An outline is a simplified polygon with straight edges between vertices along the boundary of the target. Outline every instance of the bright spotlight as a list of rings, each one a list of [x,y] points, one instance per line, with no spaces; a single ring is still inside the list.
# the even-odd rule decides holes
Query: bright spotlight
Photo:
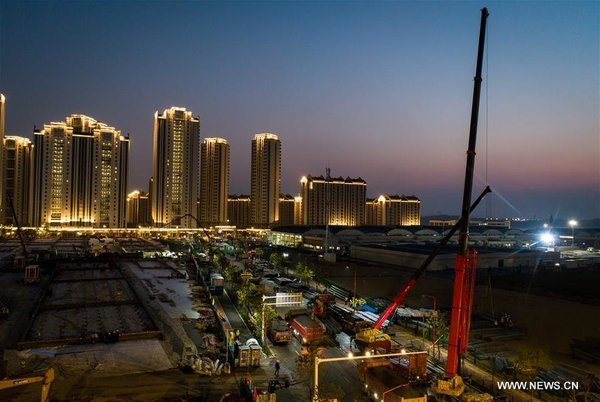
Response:
[[[354,356],[352,352],[349,352],[348,354],[348,358],[353,358],[353,356]]]
[[[364,354],[368,357],[372,354],[370,353],[372,352],[368,351]]]
[[[540,234],[540,240],[543,244],[547,245],[551,245],[554,243],[555,239],[554,235],[548,232],[547,232]]]
[[[579,223],[575,220],[571,220],[567,223],[572,227],[579,225],[577,224]]]

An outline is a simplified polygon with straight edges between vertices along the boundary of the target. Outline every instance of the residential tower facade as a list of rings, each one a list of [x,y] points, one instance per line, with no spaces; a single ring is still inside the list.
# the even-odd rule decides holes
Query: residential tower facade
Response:
[[[229,145],[225,139],[219,138],[205,138],[201,145],[200,201],[198,211],[198,218],[204,227],[227,224],[227,207],[229,187]]]
[[[274,224],[279,221],[279,203],[281,172],[281,143],[277,135],[269,133],[255,134],[252,141],[251,156],[251,208],[250,225],[257,227],[267,227]]]
[[[307,225],[326,225],[357,226],[365,223],[366,192],[367,182],[361,178],[354,179],[350,178],[329,178],[308,176],[301,179],[302,208],[302,224]]]
[[[196,228],[196,220],[188,215],[197,215],[200,124],[200,119],[184,108],[172,107],[160,114],[156,111],[154,119],[153,172],[152,190],[150,190],[152,203],[152,219],[155,226],[177,226],[187,228]]]
[[[2,178],[4,193],[4,215],[2,224],[17,226],[10,205],[9,196],[12,201],[18,222],[22,226],[27,226],[31,225],[30,216],[32,176],[31,168],[33,147],[30,140],[26,138],[14,136],[4,136],[4,167],[2,171]]]
[[[43,129],[34,131],[34,155],[33,170],[34,178],[32,212],[32,225],[37,226],[47,225],[55,226],[125,227],[125,210],[130,140],[114,128],[85,115],[74,114],[66,118],[65,122],[54,122],[44,125]]]

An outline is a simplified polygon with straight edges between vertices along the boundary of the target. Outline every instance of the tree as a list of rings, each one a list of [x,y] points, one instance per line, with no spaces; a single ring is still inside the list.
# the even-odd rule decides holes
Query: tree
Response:
[[[310,286],[310,282],[313,278],[314,280],[315,275],[314,271],[307,266],[302,264],[303,263],[298,263],[296,266],[296,273],[306,284]]]
[[[249,282],[238,289],[236,293],[238,298],[238,304],[241,306],[245,306],[253,311],[257,311],[261,306],[262,300],[262,296],[257,287],[257,286]]]
[[[266,332],[268,327],[269,327],[271,322],[278,318],[278,314],[276,310],[272,306],[268,305],[267,304],[261,312],[261,319],[263,319],[261,323],[261,324],[257,325],[257,328],[264,322],[267,328],[265,328],[265,332]],[[262,311],[264,311],[264,320],[262,315]]]
[[[260,257],[264,256],[265,252],[264,249],[261,248],[257,248],[255,251],[255,255],[258,257]]]
[[[276,253],[272,253],[269,258],[270,262],[273,264],[275,268],[279,270],[283,261],[281,254],[274,252]]]
[[[447,345],[449,329],[447,317],[446,315],[439,311],[436,311],[435,314],[430,315],[427,319],[427,321],[431,327],[432,342],[432,356],[436,357],[435,356],[435,351],[437,347],[437,359],[440,360],[440,348],[442,344]]]
[[[366,300],[364,298],[360,298],[352,297],[349,302],[351,307],[355,309],[356,309],[366,304]]]

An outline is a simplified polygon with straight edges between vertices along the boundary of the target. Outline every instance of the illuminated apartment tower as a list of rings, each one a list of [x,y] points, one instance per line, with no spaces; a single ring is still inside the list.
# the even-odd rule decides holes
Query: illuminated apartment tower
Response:
[[[228,198],[228,204],[227,202],[229,224],[237,227],[238,228],[248,228],[250,225],[250,196],[246,195],[230,195]]]
[[[381,195],[376,199],[368,199],[366,204],[367,214],[367,219],[366,223],[369,225],[394,225],[405,226],[420,225],[420,200],[415,196],[385,195]]]
[[[131,228],[144,227],[150,226],[150,214],[149,193],[139,190],[135,190],[127,195],[126,210],[126,215],[127,227]]]
[[[279,221],[279,203],[280,187],[281,165],[281,144],[276,134],[263,133],[255,135],[252,141],[251,166],[251,191],[250,224],[256,227],[267,227]]]
[[[173,107],[164,111],[162,115],[155,113],[154,122],[153,173],[153,185],[150,191],[152,203],[152,218],[155,226],[177,226],[187,228],[193,228],[197,226],[195,220],[187,215],[197,215],[200,119],[184,108]]]
[[[361,178],[355,179],[338,177],[326,179],[322,176],[316,177],[309,176],[301,178],[302,210],[302,223],[306,225],[327,225],[357,226],[365,223],[366,191],[367,183]],[[326,221],[329,214],[329,222]]]
[[[205,138],[201,145],[201,162],[199,214],[198,218],[204,227],[227,224],[227,204],[229,184],[229,146],[226,140],[221,138]]]
[[[55,122],[45,125],[43,129],[34,131],[34,152],[33,175],[34,175],[32,224],[36,226],[46,225],[61,226],[124,227],[129,148],[130,144],[129,137],[125,137],[116,129],[84,115],[73,114],[63,122]]]
[[[0,170],[3,169],[4,164],[3,163],[3,159],[4,151],[3,153],[4,141],[5,119],[5,102],[6,100],[4,95],[0,93]],[[0,179],[0,219],[3,215],[4,201],[5,196],[4,195],[3,184],[4,180]]]
[[[409,196],[404,196],[404,194],[401,198],[401,214],[400,225],[407,226],[417,225],[417,226],[421,224],[420,208],[421,202],[419,198],[413,195]]]
[[[302,215],[302,197],[299,195],[294,197],[288,194],[281,194],[279,200],[279,225],[295,225],[302,224],[301,213]]]
[[[31,164],[33,147],[29,139],[15,136],[4,136],[4,168],[2,171],[2,178],[5,197],[4,204],[5,206],[3,223],[7,225],[16,225],[10,206],[8,197],[11,197],[19,225],[25,226],[29,226],[30,224],[31,186]]]

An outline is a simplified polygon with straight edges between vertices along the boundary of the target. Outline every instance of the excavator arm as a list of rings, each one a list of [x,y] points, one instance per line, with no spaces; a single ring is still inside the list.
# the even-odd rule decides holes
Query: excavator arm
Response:
[[[55,378],[54,368],[49,368],[43,376],[30,377],[13,379],[4,380],[0,380],[0,390],[7,389],[39,382],[42,382],[41,398],[41,402],[48,402],[51,385]]]

